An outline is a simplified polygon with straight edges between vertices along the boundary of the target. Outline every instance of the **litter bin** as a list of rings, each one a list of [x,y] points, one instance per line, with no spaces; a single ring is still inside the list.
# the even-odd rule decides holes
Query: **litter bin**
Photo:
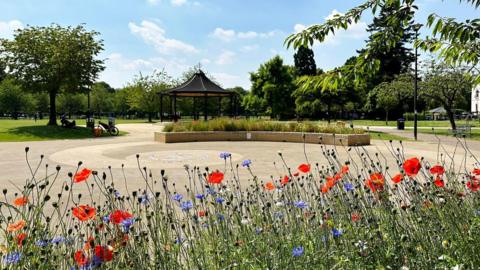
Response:
[[[397,129],[400,130],[404,130],[405,128],[405,119],[401,118],[399,119],[397,119]]]
[[[95,121],[94,118],[87,118],[86,121],[86,126],[87,128],[91,128],[93,129],[95,125]]]

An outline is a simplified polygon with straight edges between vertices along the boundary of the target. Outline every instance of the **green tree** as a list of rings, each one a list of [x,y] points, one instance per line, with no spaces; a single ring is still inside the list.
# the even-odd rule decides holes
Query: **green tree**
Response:
[[[103,82],[98,83],[94,83],[91,88],[90,96],[91,108],[95,112],[99,114],[106,112],[113,112],[113,101],[115,90],[107,84]]]
[[[19,84],[15,82],[12,78],[7,78],[0,82],[0,111],[2,111],[11,114],[12,119],[18,119],[18,113],[23,111],[29,107],[31,107],[31,99],[23,90]]]
[[[115,92],[113,102],[114,112],[121,114],[124,118],[130,109],[131,109],[128,103],[128,94],[127,89],[120,89]]]
[[[148,114],[148,121],[152,123],[153,114],[158,111],[159,105],[159,93],[168,89],[172,87],[172,78],[164,71],[155,71],[152,75],[145,76],[141,74],[134,79],[133,83],[129,85],[125,88],[128,93],[128,103],[131,108],[137,110],[142,111]]]
[[[262,114],[266,111],[266,100],[256,95],[254,95],[250,93],[250,94],[244,96],[242,100],[242,106],[248,114],[256,116],[258,116]]]
[[[378,12],[381,8],[388,9],[398,6],[401,7],[385,17],[386,27],[376,32],[358,58],[357,64],[349,68],[339,69],[329,72],[328,76],[322,77],[323,82],[311,82],[318,85],[322,84],[324,89],[331,87],[338,88],[343,81],[353,78],[357,84],[375,74],[380,69],[381,61],[373,56],[379,47],[387,51],[396,46],[404,36],[404,32],[395,30],[398,25],[408,25],[411,20],[410,12],[416,8],[415,0],[368,0],[351,9],[343,15],[337,15],[320,25],[312,25],[301,32],[289,36],[285,42],[288,47],[312,46],[315,41],[324,42],[327,36],[340,29],[348,29],[353,23],[358,23],[365,11],[371,10],[374,17],[378,16]],[[427,27],[432,27],[432,38],[416,42],[416,45],[428,51],[439,52],[441,57],[450,64],[468,64],[474,66],[480,62],[480,46],[478,46],[478,40],[480,36],[480,19],[476,18],[461,23],[452,18],[444,18],[432,13],[427,20]],[[462,0],[477,9],[480,5],[480,0]],[[311,77],[312,81],[319,80],[319,77]],[[480,75],[475,78],[480,82]]]
[[[317,69],[314,57],[314,51],[309,48],[304,46],[300,46],[294,55],[294,62],[296,70],[296,76],[315,75],[317,72],[316,68]]]
[[[432,62],[425,76],[424,81],[421,85],[421,90],[420,94],[426,98],[438,103],[442,105],[446,112],[453,130],[456,130],[455,115],[455,110],[459,108],[461,104],[468,104],[468,99],[470,98],[470,94],[473,88],[473,78],[468,72],[466,68],[452,66],[446,63],[436,64]]]
[[[49,110],[49,97],[47,93],[45,92],[37,92],[32,94],[33,104],[34,112],[38,112],[39,114],[40,119],[44,118],[43,117],[43,114],[48,112]]]
[[[72,114],[73,114],[86,111],[87,105],[87,98],[85,94],[77,94],[63,93],[58,96],[57,109],[60,113],[61,112],[67,113],[69,118],[71,118]]]
[[[95,39],[99,34],[93,31],[89,32],[82,25],[74,27],[63,27],[54,24],[47,27],[37,27],[31,26],[24,29],[16,30],[13,40],[0,40],[0,56],[6,62],[9,72],[23,84],[25,89],[31,89],[37,91],[43,91],[49,93],[50,113],[48,125],[57,125],[56,118],[56,96],[63,92],[85,92],[95,80],[100,72],[104,69],[103,61],[95,58],[103,49],[103,42]]]
[[[252,83],[251,94],[261,99],[263,99],[266,104],[267,113],[273,118],[285,119],[294,115],[294,100],[291,95],[295,88],[293,69],[283,64],[283,60],[278,56],[276,56],[259,67],[258,71],[250,74],[250,79]]]

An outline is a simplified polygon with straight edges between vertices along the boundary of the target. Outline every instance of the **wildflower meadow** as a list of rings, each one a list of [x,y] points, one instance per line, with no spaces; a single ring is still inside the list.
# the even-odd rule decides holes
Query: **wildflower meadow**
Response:
[[[184,166],[189,185],[180,188],[164,171],[152,172],[141,165],[142,157],[138,155],[139,179],[127,179],[106,168],[104,172],[89,170],[80,161],[76,172],[64,172],[61,167],[51,168],[42,159],[37,165],[29,162],[29,148],[24,149],[31,176],[17,191],[4,189],[1,205],[2,265],[5,269],[478,269],[480,262],[478,254],[480,244],[480,162],[469,152],[467,142],[460,140],[456,153],[443,151],[440,143],[437,160],[426,160],[420,156],[406,156],[402,142],[386,142],[397,164],[388,164],[386,157],[370,148],[309,145],[304,147],[318,147],[322,149],[322,156],[307,156],[296,164],[287,164],[281,151],[276,158],[277,174],[262,180],[255,175],[262,169],[249,159],[234,164],[231,153],[224,152],[218,156],[225,164],[218,169]],[[128,181],[143,181],[144,189],[128,190]],[[349,157],[341,161],[338,157],[339,151],[345,151]],[[242,169],[251,177],[240,177]]]

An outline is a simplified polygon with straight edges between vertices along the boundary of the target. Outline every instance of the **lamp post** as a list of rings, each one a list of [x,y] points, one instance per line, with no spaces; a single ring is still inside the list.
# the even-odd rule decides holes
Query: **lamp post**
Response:
[[[418,116],[417,107],[418,87],[418,49],[416,45],[415,47],[415,68],[414,89],[414,106],[413,104],[414,110],[414,139],[417,140],[418,126]],[[421,24],[414,24],[413,26],[415,33],[415,40],[417,41],[418,39],[419,31],[423,25]]]

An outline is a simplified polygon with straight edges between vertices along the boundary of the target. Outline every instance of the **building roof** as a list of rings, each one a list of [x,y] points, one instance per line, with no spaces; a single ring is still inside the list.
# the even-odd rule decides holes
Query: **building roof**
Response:
[[[431,110],[428,111],[431,113],[440,113],[438,114],[442,113],[446,113],[446,109],[445,111],[444,107],[439,107],[435,108]]]
[[[197,96],[229,96],[235,93],[234,91],[226,90],[210,80],[203,71],[199,70],[190,79],[178,86],[168,90],[161,94],[180,96],[194,97]]]

